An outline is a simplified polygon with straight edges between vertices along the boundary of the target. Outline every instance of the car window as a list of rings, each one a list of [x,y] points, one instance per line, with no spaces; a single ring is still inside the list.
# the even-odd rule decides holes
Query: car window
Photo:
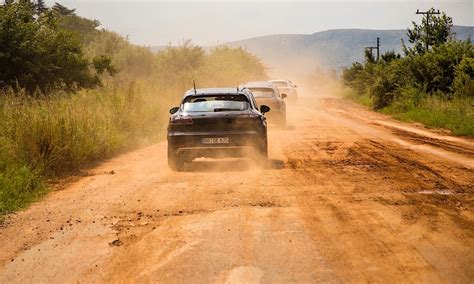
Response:
[[[250,97],[253,105],[256,110],[260,110],[258,108],[258,105],[253,95],[253,93]]]
[[[257,98],[270,98],[275,97],[275,94],[273,89],[271,88],[249,88],[256,99]]]
[[[288,87],[288,83],[284,81],[272,81],[273,84],[277,87]]]
[[[241,111],[247,109],[249,106],[249,102],[246,96],[242,95],[205,95],[201,96],[187,96],[183,102],[183,112],[207,112],[230,111]]]
[[[276,95],[278,98],[282,98],[281,95],[281,93],[279,89],[277,88],[275,88],[274,91],[274,93],[278,94]]]

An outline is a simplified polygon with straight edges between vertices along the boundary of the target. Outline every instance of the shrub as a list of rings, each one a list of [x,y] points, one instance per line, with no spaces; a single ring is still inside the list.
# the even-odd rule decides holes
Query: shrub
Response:
[[[455,76],[453,84],[453,88],[455,96],[460,97],[467,97],[469,96],[474,97],[474,57],[466,57],[455,67]]]
[[[413,29],[409,31],[410,42],[414,43],[413,49],[404,47],[406,53],[406,57],[401,57],[393,52],[388,52],[382,55],[382,60],[375,62],[369,57],[365,64],[354,63],[352,67],[344,70],[342,77],[344,84],[355,90],[361,97],[355,101],[371,102],[374,109],[393,114],[398,118],[406,120],[422,122],[429,126],[449,128],[457,135],[474,135],[473,124],[473,113],[474,105],[470,98],[474,97],[474,47],[470,40],[460,41],[452,39],[450,32],[452,20],[444,14],[431,23],[435,29],[434,39],[429,39],[430,49],[426,49],[426,39],[423,34],[423,26],[414,25]],[[370,101],[364,98],[368,95],[372,97]]]
[[[232,48],[225,46],[220,46],[215,48],[205,57],[205,61],[200,72],[201,76],[197,75],[201,83],[207,86],[236,86],[250,80],[263,80],[267,79],[264,66],[258,58],[241,48]]]
[[[12,88],[19,89],[23,88],[31,94],[37,90],[44,92],[60,89],[71,90],[94,87],[100,84],[100,78],[93,73],[88,60],[83,54],[79,40],[70,32],[60,28],[57,23],[56,14],[50,11],[38,13],[34,5],[27,1],[20,1],[8,4],[0,5],[0,65],[2,69],[0,73],[0,88]]]

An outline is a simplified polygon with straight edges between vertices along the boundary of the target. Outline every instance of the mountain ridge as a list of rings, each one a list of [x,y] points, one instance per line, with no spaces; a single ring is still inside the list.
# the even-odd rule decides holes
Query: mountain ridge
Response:
[[[381,37],[381,53],[388,51],[394,51],[398,53],[402,53],[401,39],[408,45],[407,29],[392,29],[388,30],[372,29],[357,29],[331,29],[308,34],[271,34],[223,43],[222,45],[232,47],[242,47],[259,57],[265,64],[272,75],[284,75],[290,72],[302,74],[310,72],[317,68],[339,70],[357,61],[361,62],[364,58],[364,47],[376,45],[376,37]],[[474,36],[474,26],[454,26],[453,30],[457,39],[463,40]],[[214,47],[203,47],[207,50]],[[156,46],[154,50],[160,50]]]

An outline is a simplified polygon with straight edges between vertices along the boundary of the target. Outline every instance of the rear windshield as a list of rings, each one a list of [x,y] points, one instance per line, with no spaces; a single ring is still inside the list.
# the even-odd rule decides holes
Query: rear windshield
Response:
[[[288,86],[287,82],[283,81],[272,81],[273,84],[277,87],[288,87]]]
[[[240,111],[248,109],[249,103],[247,97],[243,95],[225,95],[214,95],[194,96],[190,96],[186,97],[183,103],[183,110],[186,112],[208,112],[231,111]]]
[[[267,98],[274,97],[274,93],[273,89],[269,88],[249,88],[256,99],[257,98]]]

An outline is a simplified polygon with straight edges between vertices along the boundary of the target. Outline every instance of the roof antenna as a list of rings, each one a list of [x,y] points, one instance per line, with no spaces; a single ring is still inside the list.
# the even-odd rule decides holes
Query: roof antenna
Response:
[[[194,92],[195,96],[197,94],[195,80],[193,80],[193,84]]]

